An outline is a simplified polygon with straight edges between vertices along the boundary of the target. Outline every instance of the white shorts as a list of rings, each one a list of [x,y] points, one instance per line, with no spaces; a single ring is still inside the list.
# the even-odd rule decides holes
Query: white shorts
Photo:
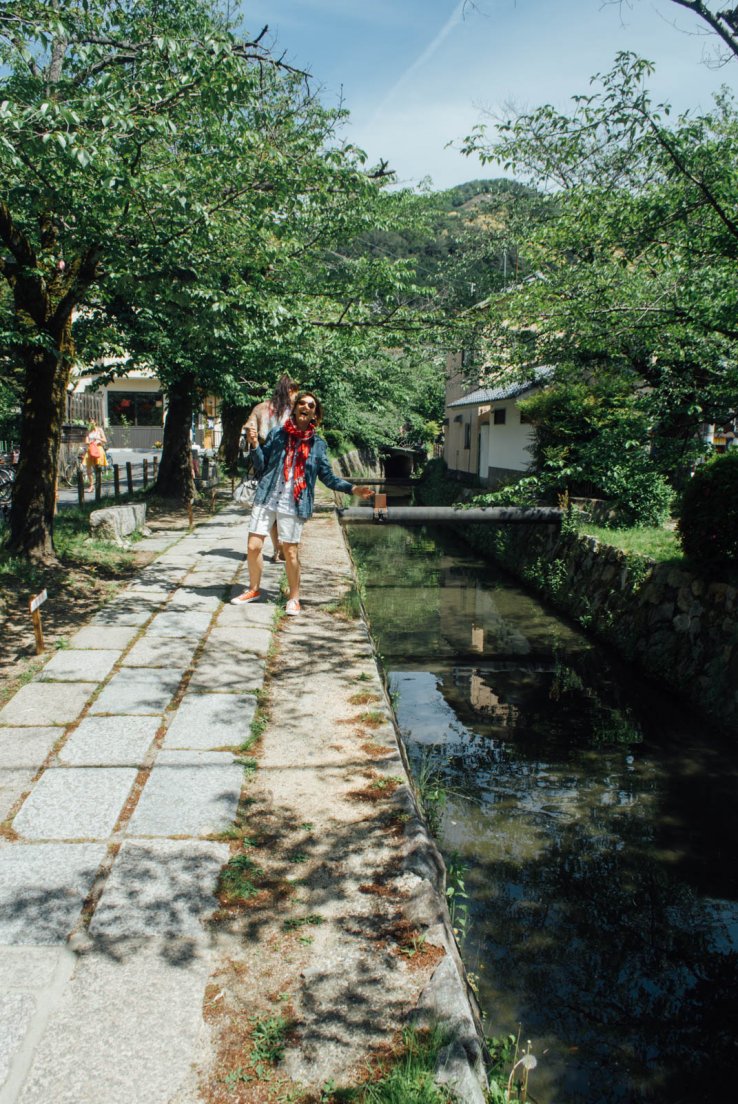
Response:
[[[276,521],[278,538],[281,543],[299,544],[305,520],[293,513],[283,513],[269,508],[263,504],[253,506],[250,519],[249,533],[266,537],[269,533],[274,522]]]

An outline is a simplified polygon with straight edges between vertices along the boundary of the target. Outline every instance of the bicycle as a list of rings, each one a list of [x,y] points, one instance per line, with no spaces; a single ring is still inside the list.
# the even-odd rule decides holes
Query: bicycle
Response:
[[[0,506],[8,505],[11,501],[13,484],[15,480],[15,471],[12,467],[6,466],[0,466]]]
[[[83,453],[75,457],[70,458],[60,463],[59,472],[59,482],[69,487],[76,487],[78,482],[78,473],[83,470],[82,460],[85,453]]]

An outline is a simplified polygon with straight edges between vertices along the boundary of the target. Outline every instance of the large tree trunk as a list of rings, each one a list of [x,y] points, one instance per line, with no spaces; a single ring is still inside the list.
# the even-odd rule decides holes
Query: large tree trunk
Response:
[[[195,391],[195,376],[191,373],[181,376],[167,391],[168,404],[164,427],[162,452],[155,489],[158,494],[187,503],[191,502],[195,492],[191,461],[191,444],[190,437]]]
[[[248,416],[250,410],[250,406],[234,405],[223,403],[221,410],[221,418],[223,431],[220,452],[227,470],[234,471],[237,467],[239,455],[239,442],[242,428]]]
[[[71,369],[73,347],[70,317],[56,337],[57,348],[28,347],[24,356],[24,385],[19,464],[14,486],[10,520],[9,550],[39,562],[52,563],[56,560],[53,539],[57,476],[62,424],[65,413],[65,397]]]

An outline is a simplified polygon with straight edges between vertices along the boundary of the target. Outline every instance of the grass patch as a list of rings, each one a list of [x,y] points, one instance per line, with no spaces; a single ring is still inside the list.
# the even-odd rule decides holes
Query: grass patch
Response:
[[[385,1062],[370,1068],[370,1081],[356,1088],[339,1088],[330,1082],[324,1085],[321,1096],[321,1104],[419,1104],[450,1104],[455,1099],[451,1091],[435,1084],[434,1075],[439,1053],[448,1040],[440,1028],[432,1031],[419,1031],[415,1029],[407,1029],[403,1032],[401,1049],[391,1062]]]
[[[358,715],[357,721],[363,725],[370,728],[376,728],[387,722],[387,718],[383,712],[378,710],[367,710]]]
[[[222,904],[232,905],[250,900],[260,891],[257,882],[265,871],[245,853],[241,852],[231,858],[227,864],[221,870],[218,882],[217,895]]]
[[[251,1033],[252,1043],[251,1059],[255,1062],[269,1062],[275,1064],[281,1060],[284,1054],[290,1023],[285,1016],[280,1015],[262,1019],[256,1019]]]
[[[594,537],[601,543],[635,554],[652,559],[657,562],[684,562],[684,556],[675,531],[658,528],[610,529],[595,525],[583,520],[578,520],[577,529],[580,534]]]
[[[348,700],[350,704],[357,705],[365,705],[370,703],[379,701],[380,697],[376,694],[370,691],[362,691],[352,695]]]
[[[317,926],[322,925],[325,921],[324,917],[319,914],[310,914],[303,917],[290,918],[284,921],[282,926],[285,931],[289,931],[298,930],[305,926]]]

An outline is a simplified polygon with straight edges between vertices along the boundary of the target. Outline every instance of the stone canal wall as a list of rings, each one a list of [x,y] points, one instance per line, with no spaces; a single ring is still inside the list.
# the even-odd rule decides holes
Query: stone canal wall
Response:
[[[644,672],[671,687],[708,714],[727,732],[738,732],[738,588],[723,582],[710,582],[674,564],[658,563],[607,545],[592,537],[545,526],[496,527],[489,525],[458,526],[457,533],[480,552],[496,560],[560,610],[568,614],[599,639],[609,643]]]
[[[479,550],[492,553],[501,563],[596,636],[614,645],[618,651],[649,675],[654,676],[686,696],[692,703],[710,713],[723,729],[738,729],[738,593],[734,587],[721,582],[708,582],[683,569],[631,555],[588,536],[557,531],[551,527],[524,527],[503,533],[481,526],[468,526],[462,535]]]

